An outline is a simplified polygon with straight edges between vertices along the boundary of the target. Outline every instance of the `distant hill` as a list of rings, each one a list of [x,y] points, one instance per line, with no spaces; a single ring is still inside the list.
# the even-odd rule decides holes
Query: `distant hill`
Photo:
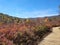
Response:
[[[44,25],[44,24],[49,22],[49,23],[52,23],[51,25],[54,24],[54,25],[58,25],[60,21],[60,15],[57,15],[57,16],[50,16],[50,17],[40,17],[40,18],[39,17],[38,18],[18,18],[18,17],[13,17],[6,14],[0,13],[0,22],[1,24],[8,24],[9,23],[10,24],[10,23],[15,23],[18,24],[18,23],[24,23],[28,21],[30,22],[36,23],[40,25],[41,24],[41,25]],[[55,24],[54,23],[55,23]]]

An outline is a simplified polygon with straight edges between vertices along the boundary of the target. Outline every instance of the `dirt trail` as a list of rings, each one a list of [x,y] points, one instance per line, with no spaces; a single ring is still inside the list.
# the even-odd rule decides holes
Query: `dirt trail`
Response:
[[[37,45],[60,45],[60,28],[59,30],[60,27],[56,27],[52,28],[53,32],[46,37],[45,36],[44,40],[43,40]]]

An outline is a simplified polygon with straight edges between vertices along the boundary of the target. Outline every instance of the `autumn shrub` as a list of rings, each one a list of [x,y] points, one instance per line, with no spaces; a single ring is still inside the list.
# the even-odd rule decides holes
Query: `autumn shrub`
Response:
[[[50,29],[45,26],[39,26],[37,31],[35,31],[36,36],[37,35],[41,38],[46,34],[49,32],[51,32]]]

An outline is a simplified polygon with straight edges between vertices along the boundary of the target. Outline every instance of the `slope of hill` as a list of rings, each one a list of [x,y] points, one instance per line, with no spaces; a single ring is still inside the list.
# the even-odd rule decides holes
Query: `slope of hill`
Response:
[[[40,17],[36,18],[21,18],[9,16],[6,14],[0,13],[0,22],[2,23],[6,23],[4,24],[9,23],[21,23],[29,21],[32,22],[39,24],[37,23],[42,24],[44,24],[46,22],[56,23],[56,24],[60,22],[60,15],[56,16],[44,17],[40,18],[42,17],[38,18]]]
[[[60,16],[47,17],[39,18],[21,18],[9,16],[6,14],[0,13],[0,44],[3,45],[10,45],[8,44],[15,45],[37,45],[37,43],[40,39],[41,41],[41,37],[42,39],[44,35],[49,33],[52,31],[50,29],[55,26],[60,26]]]

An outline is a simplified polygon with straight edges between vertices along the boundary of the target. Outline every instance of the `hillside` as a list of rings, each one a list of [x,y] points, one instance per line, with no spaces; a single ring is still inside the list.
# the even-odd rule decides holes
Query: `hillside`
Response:
[[[23,23],[27,22],[31,22],[39,24],[39,25],[42,24],[42,25],[46,23],[52,23],[50,24],[55,23],[54,25],[57,24],[55,25],[59,25],[60,19],[60,15],[47,17],[44,17],[40,18],[42,17],[38,18],[40,17],[34,18],[21,18],[9,16],[6,14],[0,13],[0,23],[6,23],[4,24],[10,23],[8,24],[13,23],[19,24],[17,23],[21,23],[25,22]]]
[[[53,27],[60,26],[60,16],[59,15],[57,16],[45,17],[31,18],[23,18],[13,17],[6,14],[0,13],[0,44],[3,45],[38,45],[37,41],[38,42],[40,42],[38,41],[42,39],[44,35],[49,34],[51,32],[53,31],[51,30],[49,30]]]

